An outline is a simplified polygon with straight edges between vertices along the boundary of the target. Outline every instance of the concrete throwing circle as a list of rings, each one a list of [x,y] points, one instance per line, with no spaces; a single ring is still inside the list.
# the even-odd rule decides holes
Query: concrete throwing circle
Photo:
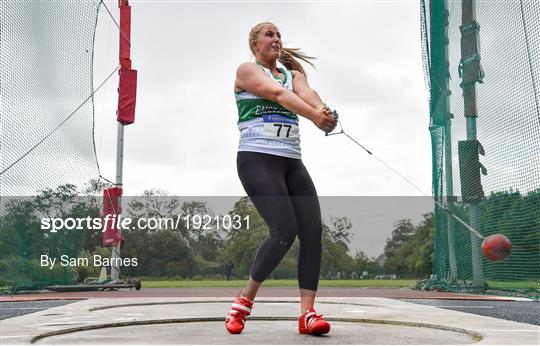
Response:
[[[467,330],[442,326],[399,321],[342,318],[327,318],[333,324],[330,333],[323,336],[301,335],[297,333],[297,319],[289,317],[249,317],[243,334],[231,335],[225,330],[223,318],[196,318],[145,320],[91,325],[59,330],[39,335],[33,338],[32,342],[43,344],[216,344],[442,344],[474,344],[483,338],[478,334]]]

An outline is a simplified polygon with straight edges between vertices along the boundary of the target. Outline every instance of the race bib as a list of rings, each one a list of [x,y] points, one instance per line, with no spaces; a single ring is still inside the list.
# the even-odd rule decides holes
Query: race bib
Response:
[[[299,133],[298,120],[292,119],[285,116],[280,115],[276,114],[268,114],[263,116],[264,130],[264,134],[266,137],[275,138],[295,140],[299,138]]]

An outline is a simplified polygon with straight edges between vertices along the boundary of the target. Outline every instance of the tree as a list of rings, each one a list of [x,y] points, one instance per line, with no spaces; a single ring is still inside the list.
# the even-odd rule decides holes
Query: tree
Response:
[[[393,249],[385,264],[390,271],[401,276],[407,276],[411,275],[416,278],[430,275],[433,267],[434,247],[434,217],[433,213],[423,214],[424,219],[416,226],[411,225],[409,220],[401,220],[396,225],[396,229],[406,229],[410,226],[412,226],[412,233],[405,237],[400,238],[402,239],[407,238],[401,245],[394,248]]]
[[[138,218],[143,217],[148,218],[154,217],[161,218],[174,215],[179,212],[180,202],[177,198],[171,196],[165,191],[157,189],[144,190],[141,196],[134,197],[129,201],[127,214],[128,212],[132,218]]]
[[[199,272],[200,270],[195,259],[195,255],[184,238],[179,233],[169,229],[163,229],[150,233],[144,230],[132,229],[127,229],[125,233],[126,242],[122,250],[122,255],[125,259],[134,257],[138,259],[138,266],[134,267],[123,267],[122,272],[128,275],[139,275],[157,277],[173,277],[177,276],[186,277],[190,277]]]
[[[387,258],[388,259],[392,257],[397,250],[407,242],[414,232],[414,227],[409,219],[403,219],[398,221],[394,225],[394,229],[392,233],[391,238],[387,238],[384,252]]]
[[[346,217],[330,217],[330,227],[327,228],[327,233],[330,240],[335,243],[340,243],[344,245],[348,250],[348,245],[350,242],[353,235],[351,231],[352,225],[351,221]]]
[[[3,203],[3,210],[0,219],[0,250],[2,257],[0,264],[1,282],[6,285],[16,284],[21,286],[36,287],[48,284],[61,283],[65,284],[74,282],[76,274],[73,268],[57,266],[52,270],[46,267],[42,267],[38,262],[41,255],[46,255],[52,258],[58,258],[63,255],[76,258],[83,249],[85,235],[88,231],[85,224],[82,225],[83,229],[69,229],[65,227],[54,232],[42,228],[42,220],[46,218],[50,219],[57,218],[64,221],[68,219],[83,219],[96,216],[99,209],[94,205],[93,200],[79,194],[75,185],[69,184],[63,184],[53,189],[49,188],[39,191],[35,197],[11,197]]]
[[[347,218],[334,218],[334,222],[332,222],[330,226],[323,222],[322,245],[323,250],[322,255],[321,273],[325,274],[330,271],[334,273],[338,271],[340,272],[345,271],[349,273],[354,269],[354,260],[348,253],[349,249],[347,243],[351,240],[349,240],[351,224]]]
[[[145,264],[140,268],[142,275],[157,275],[190,277],[194,275],[202,276],[216,274],[220,265],[219,260],[222,244],[222,239],[215,224],[211,222],[207,225],[205,221],[208,217],[213,218],[213,213],[207,202],[195,201],[182,202],[177,198],[169,196],[165,191],[153,189],[144,191],[142,196],[134,198],[129,204],[128,214],[134,221],[135,225],[139,219],[159,218],[163,223],[159,225],[159,229],[146,229],[129,230],[125,232],[126,244],[133,244],[126,253],[144,259]],[[193,217],[198,217],[202,222],[193,223]],[[161,256],[156,256],[160,251],[164,251]],[[147,246],[137,246],[141,243]]]
[[[242,197],[235,205],[233,209],[229,214],[242,216],[242,218],[249,217],[249,228],[243,223],[241,228],[228,230],[225,237],[225,242],[222,253],[218,258],[224,263],[226,259],[230,257],[235,265],[235,275],[242,277],[249,275],[252,262],[258,248],[264,239],[268,234],[268,229],[266,224],[255,208],[249,197]]]

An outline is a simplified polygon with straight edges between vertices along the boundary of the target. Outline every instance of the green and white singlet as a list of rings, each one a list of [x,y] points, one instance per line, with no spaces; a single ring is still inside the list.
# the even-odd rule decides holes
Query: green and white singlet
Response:
[[[298,117],[295,113],[291,112],[279,104],[269,100],[258,97],[246,91],[235,92],[236,101],[238,109],[239,119],[237,126],[240,132],[240,136],[239,151],[249,151],[270,154],[292,158],[301,159],[300,139]],[[285,77],[283,80],[273,76],[270,70],[259,64],[257,64],[267,75],[270,78],[283,87],[293,91],[292,72],[284,68],[277,68],[282,72]]]

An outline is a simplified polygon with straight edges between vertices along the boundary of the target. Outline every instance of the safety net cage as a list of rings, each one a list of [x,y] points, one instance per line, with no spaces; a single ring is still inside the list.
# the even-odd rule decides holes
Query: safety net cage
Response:
[[[68,266],[51,269],[40,264],[40,255],[57,256],[63,254],[74,258],[81,251],[85,238],[85,232],[42,232],[39,219],[44,216],[75,216],[84,209],[86,217],[88,208],[82,205],[81,194],[93,194],[93,185],[99,177],[94,142],[93,79],[94,38],[99,6],[99,1],[0,1],[0,180],[0,293],[10,293],[36,289],[53,284],[76,284],[77,276],[73,268]]]
[[[483,1],[473,0],[453,1],[421,0],[421,25],[423,58],[426,84],[430,94],[430,130],[432,142],[433,195],[438,204],[435,209],[436,224],[434,269],[431,278],[418,282],[418,287],[425,289],[442,289],[459,292],[479,292],[487,294],[516,295],[538,298],[540,294],[540,176],[540,4],[537,0]],[[482,255],[482,239],[493,234],[501,234],[507,237],[511,244],[510,256],[495,262]],[[481,238],[457,220],[452,213],[481,234]]]

